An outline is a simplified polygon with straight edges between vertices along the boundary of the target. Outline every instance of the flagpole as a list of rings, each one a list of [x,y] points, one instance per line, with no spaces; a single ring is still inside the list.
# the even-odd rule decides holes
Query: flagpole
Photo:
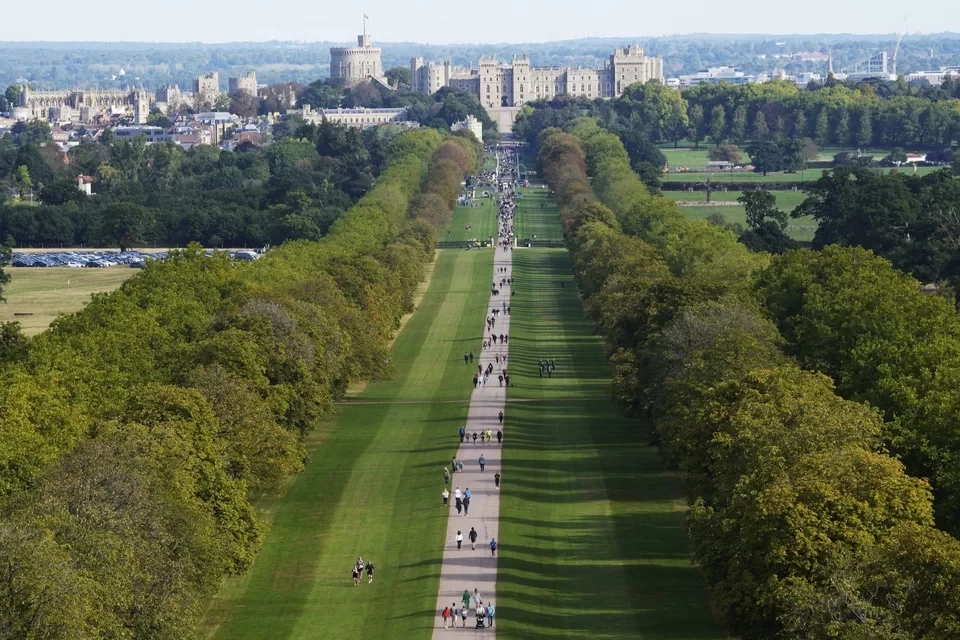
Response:
[[[364,12],[363,15],[363,30],[364,40],[366,40],[366,20],[367,18]]]

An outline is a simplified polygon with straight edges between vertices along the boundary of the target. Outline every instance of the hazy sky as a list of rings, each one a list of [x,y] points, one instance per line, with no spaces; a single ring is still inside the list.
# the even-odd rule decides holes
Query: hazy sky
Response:
[[[491,0],[484,2],[437,0],[392,1],[380,0],[270,0],[169,0],[159,3],[101,0],[89,6],[78,6],[75,0],[45,0],[40,3],[11,0],[0,9],[0,40],[217,42],[284,40],[307,41],[351,41],[362,29],[361,12],[369,14],[368,31],[378,41],[412,41],[430,43],[497,42],[533,42],[598,36],[635,37],[698,32],[721,33],[888,33],[899,31],[911,5],[900,0],[808,0],[787,3],[768,0],[701,0],[669,1],[613,0],[609,2],[562,0]],[[960,3],[956,0],[926,0],[908,18],[908,32],[960,31]]]

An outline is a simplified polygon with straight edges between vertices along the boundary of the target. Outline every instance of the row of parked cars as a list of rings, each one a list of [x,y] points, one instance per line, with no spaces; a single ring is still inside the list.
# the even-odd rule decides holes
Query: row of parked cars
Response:
[[[124,266],[136,268],[143,268],[149,260],[164,260],[168,255],[167,251],[144,253],[137,251],[97,251],[93,252],[77,251],[53,251],[45,253],[25,253],[17,252],[12,255],[11,265],[15,267],[59,267],[82,268],[104,268],[118,266]],[[237,260],[250,261],[259,258],[263,251],[256,250],[240,250],[230,252],[231,256]],[[207,255],[213,255],[214,250],[207,250]]]

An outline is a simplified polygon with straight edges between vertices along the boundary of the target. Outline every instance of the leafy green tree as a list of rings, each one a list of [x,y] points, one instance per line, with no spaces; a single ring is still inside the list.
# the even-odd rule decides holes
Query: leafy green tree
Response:
[[[689,106],[688,120],[689,124],[688,131],[688,135],[695,143],[695,148],[699,149],[699,142],[705,138],[705,121],[703,107],[698,104],[693,104]]]
[[[783,151],[777,143],[772,141],[765,141],[761,142],[754,142],[745,149],[749,155],[754,166],[754,171],[765,176],[770,172],[775,171],[779,171],[783,169]]]
[[[138,205],[131,203],[118,203],[109,206],[103,212],[102,224],[105,238],[111,241],[123,251],[143,242],[145,234],[151,225],[151,216],[148,210]]]
[[[4,267],[10,264],[12,250],[12,246],[6,242],[0,246],[0,302],[5,302],[3,291],[4,287],[10,283],[10,275],[4,272]]]
[[[739,165],[743,162],[740,148],[736,145],[730,144],[722,144],[710,148],[707,153],[710,160],[715,161],[722,161],[729,162],[735,165]]]
[[[33,183],[27,166],[20,164],[14,177],[14,182],[17,189],[18,195],[21,200],[25,197],[26,193],[32,190]]]
[[[386,70],[384,74],[390,84],[395,87],[410,86],[411,78],[410,68],[406,67],[398,66]]]
[[[153,108],[148,115],[147,120],[148,125],[161,127],[165,129],[172,127],[173,123],[168,116],[157,108]]]
[[[825,107],[820,109],[816,119],[813,138],[817,145],[823,147],[829,142],[830,128],[827,110]]]
[[[861,147],[866,147],[871,145],[873,141],[872,114],[869,107],[865,105],[860,114],[858,130],[856,138],[856,143]]]
[[[754,118],[752,132],[752,136],[755,142],[765,141],[769,136],[769,130],[765,113],[764,113],[762,109],[756,111]]]
[[[710,136],[715,146],[721,144],[726,136],[726,113],[722,104],[716,104],[711,111],[710,120]]]
[[[747,128],[748,114],[746,106],[742,105],[738,105],[735,109],[731,120],[730,137],[737,145],[741,144],[746,140],[747,132]]]

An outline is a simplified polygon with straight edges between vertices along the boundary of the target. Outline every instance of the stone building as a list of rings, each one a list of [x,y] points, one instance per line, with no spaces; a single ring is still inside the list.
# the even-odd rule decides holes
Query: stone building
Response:
[[[472,115],[468,115],[464,121],[457,122],[451,125],[451,130],[455,132],[463,130],[468,130],[476,137],[478,141],[483,141],[483,127],[482,122]]]
[[[330,52],[331,57],[330,68],[330,79],[348,88],[368,79],[374,79],[385,85],[386,81],[381,61],[381,48],[373,46],[370,35],[364,34],[358,36],[358,47],[331,47]]]
[[[44,91],[32,89],[28,86],[21,86],[17,114],[24,119],[39,119],[54,122],[64,122],[68,121],[91,122],[100,117],[116,115],[133,117],[134,122],[140,124],[145,123],[149,113],[151,101],[149,93],[142,89],[70,90],[60,90]]]
[[[193,88],[194,94],[194,98],[199,100],[200,102],[213,104],[220,94],[219,76],[218,72],[210,72],[212,73],[203,74],[195,78]]]
[[[357,108],[313,109],[308,104],[298,114],[308,123],[319,124],[325,120],[331,123],[339,124],[354,128],[368,128],[388,124],[396,124],[408,127],[418,127],[420,124],[408,120],[408,112],[406,108]]]
[[[183,103],[183,97],[180,89],[178,85],[163,85],[156,90],[155,95],[155,106],[163,112],[167,113],[178,110]]]
[[[532,100],[552,98],[557,95],[584,96],[588,98],[612,98],[620,96],[628,85],[654,80],[663,81],[663,60],[645,55],[643,49],[634,44],[616,50],[600,69],[587,69],[580,67],[540,67],[532,65],[528,55],[514,56],[509,64],[500,63],[493,57],[481,57],[478,67],[454,67],[449,61],[440,63],[426,62],[420,57],[411,59],[411,86],[413,90],[433,93],[444,86],[457,87],[475,95],[486,108],[518,107]]]
[[[228,79],[228,91],[230,96],[234,96],[241,91],[245,91],[252,96],[257,96],[257,86],[256,73],[252,71],[237,77],[232,77]]]

